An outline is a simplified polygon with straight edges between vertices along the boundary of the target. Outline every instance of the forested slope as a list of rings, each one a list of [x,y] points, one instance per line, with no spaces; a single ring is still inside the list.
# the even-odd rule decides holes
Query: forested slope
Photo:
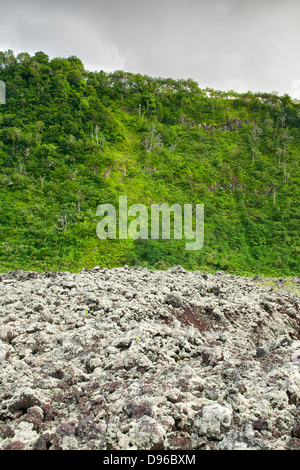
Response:
[[[17,270],[52,270],[76,272],[83,268],[134,265],[163,269],[179,264],[189,270],[215,271],[220,270],[240,275],[257,274],[279,276],[299,275],[300,255],[299,231],[300,209],[300,169],[300,106],[289,97],[266,93],[242,94],[200,88],[193,80],[155,78],[119,71],[112,73],[86,71],[77,57],[51,59],[41,51],[32,56],[24,52],[16,56],[10,51],[0,53],[0,79],[6,84],[6,104],[0,105],[0,271]],[[118,197],[126,194],[129,205],[138,202],[149,206],[154,203],[205,204],[205,245],[200,251],[186,251],[184,240],[99,240],[96,234],[97,223],[96,208],[103,203],[111,203],[118,207]]]

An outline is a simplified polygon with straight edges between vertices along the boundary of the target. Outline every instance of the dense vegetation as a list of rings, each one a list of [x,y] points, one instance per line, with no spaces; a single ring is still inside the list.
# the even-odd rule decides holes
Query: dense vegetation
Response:
[[[51,59],[41,51],[32,56],[24,52],[16,56],[10,51],[0,53],[0,79],[6,84],[6,104],[0,106],[0,231],[0,272],[12,269],[78,271],[84,267],[102,266],[141,265],[160,270],[179,264],[190,270],[216,271],[220,269],[230,273],[287,276],[299,274],[300,168],[300,106],[287,95],[281,97],[274,93],[239,94],[199,88],[193,80],[179,80],[156,78],[118,71],[111,73],[86,71],[77,57]],[[95,211],[100,203],[113,203],[117,209],[119,195],[127,195],[129,205],[138,202],[149,206],[153,203],[205,204],[205,245],[200,251],[185,251],[185,240],[98,240],[96,233],[98,218]]]

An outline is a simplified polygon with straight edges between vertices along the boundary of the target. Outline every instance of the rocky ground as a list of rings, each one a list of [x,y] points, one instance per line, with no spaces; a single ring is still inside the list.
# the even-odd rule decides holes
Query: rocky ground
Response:
[[[49,272],[41,273],[17,271],[0,275],[0,450],[71,449],[127,450],[134,449],[228,450],[251,449],[300,449],[300,278],[295,278],[290,282],[295,289],[286,289],[284,280],[272,281],[272,287],[264,286],[259,278],[250,279],[218,273],[214,275],[198,272],[187,272],[179,266],[163,272],[138,268],[130,269],[126,267],[111,270],[96,268],[76,274]]]

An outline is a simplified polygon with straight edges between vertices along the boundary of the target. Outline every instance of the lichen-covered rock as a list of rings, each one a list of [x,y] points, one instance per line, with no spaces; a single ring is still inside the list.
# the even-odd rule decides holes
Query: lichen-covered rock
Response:
[[[130,431],[129,436],[131,443],[135,446],[140,450],[157,450],[164,449],[164,437],[166,433],[163,427],[152,418],[145,415],[134,423],[133,427]]]
[[[193,426],[193,432],[199,436],[205,436],[209,439],[215,439],[219,440],[222,439],[223,433],[227,431],[231,424],[232,418],[232,410],[231,406],[225,406],[218,403],[211,403],[213,404],[204,405],[200,412],[195,415]]]
[[[7,351],[5,346],[0,339],[0,365],[4,362],[7,356]]]
[[[283,290],[284,280],[274,280],[273,288],[263,287],[260,278],[248,279],[219,272],[213,275],[197,271],[189,272],[178,266],[163,272],[149,270],[145,268],[84,269],[79,274],[52,272],[41,273],[18,271],[1,274],[0,293],[0,450],[81,450],[140,449],[164,450],[184,449],[231,450],[248,449],[299,449],[300,361],[300,297],[291,289]],[[299,286],[299,277],[292,282]]]

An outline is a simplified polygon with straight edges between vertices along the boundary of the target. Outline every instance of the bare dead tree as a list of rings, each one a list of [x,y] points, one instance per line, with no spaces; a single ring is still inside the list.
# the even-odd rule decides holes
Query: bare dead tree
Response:
[[[76,176],[77,176],[79,172],[76,168],[73,172],[68,173],[68,177],[73,181],[76,181]]]
[[[276,187],[274,184],[273,189],[273,204],[275,208],[276,202]]]
[[[80,189],[77,191],[78,197],[77,209],[79,216],[81,212],[81,203],[82,203],[84,199],[84,195],[81,191]]]
[[[27,160],[30,155],[30,148],[27,147],[25,150],[25,160]]]
[[[99,127],[96,123],[95,128],[95,133],[97,145],[99,144],[99,140],[98,135],[99,131]]]
[[[283,151],[282,149],[278,147],[276,150],[276,154],[278,155],[278,164],[281,164],[281,156]]]
[[[286,161],[283,161],[284,176],[284,184],[286,184],[287,180],[286,165]]]
[[[70,225],[70,222],[67,221],[67,217],[66,215],[64,216],[57,216],[57,219],[60,224],[60,226],[55,226],[56,229],[60,231],[64,231],[67,230],[68,225]]]
[[[145,149],[145,166],[147,163],[148,157],[151,152],[152,151],[156,148],[160,147],[162,144],[161,138],[161,134],[157,132],[156,127],[153,125],[151,130],[146,137],[143,143],[143,145]]]
[[[293,137],[289,135],[290,134],[286,131],[288,130],[284,130],[283,135],[282,133],[283,150],[284,159],[286,159],[286,156],[289,145],[293,139]]]
[[[174,152],[177,146],[177,144],[171,144],[169,147],[169,152],[172,153]]]
[[[255,123],[254,123],[252,128],[250,131],[253,141],[253,146],[251,150],[252,152],[252,160],[254,164],[254,162],[256,157],[257,157],[258,152],[258,148],[261,132],[262,134],[262,129],[258,127],[259,126]]]

